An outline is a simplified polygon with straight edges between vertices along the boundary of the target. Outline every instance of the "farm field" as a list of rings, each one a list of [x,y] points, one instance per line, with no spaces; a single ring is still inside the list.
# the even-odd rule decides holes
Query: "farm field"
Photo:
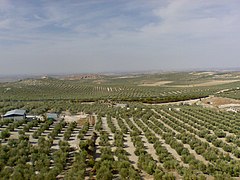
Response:
[[[32,79],[0,84],[0,112],[1,116],[11,109],[25,109],[29,115],[44,116],[46,112],[59,113],[61,118],[57,120],[50,120],[45,118],[41,120],[23,120],[15,121],[11,119],[0,119],[0,179],[107,179],[188,179],[240,179],[240,113],[229,111],[218,106],[229,104],[240,104],[237,95],[233,96],[232,93],[238,90],[238,73],[193,72],[191,73],[177,73],[146,75],[117,76],[98,76],[94,79],[71,80],[54,78]],[[210,80],[217,80],[217,84],[205,86]],[[148,86],[161,81],[170,82],[152,86]],[[189,84],[204,84],[203,86],[193,87]],[[177,83],[177,76],[185,78]],[[149,84],[141,87],[142,83]],[[179,85],[188,87],[175,87]]]
[[[240,81],[238,80],[239,74],[237,73],[189,73],[173,73],[151,74],[143,74],[132,76],[94,76],[94,78],[86,79],[74,79],[68,78],[64,79],[60,78],[45,77],[36,79],[25,79],[14,82],[0,83],[0,101],[30,101],[67,100],[92,101],[102,100],[125,101],[133,101],[155,103],[167,102],[185,100],[205,97],[222,91],[219,96],[238,98],[237,95],[238,91],[237,87],[240,87]],[[227,89],[229,91],[223,91]]]

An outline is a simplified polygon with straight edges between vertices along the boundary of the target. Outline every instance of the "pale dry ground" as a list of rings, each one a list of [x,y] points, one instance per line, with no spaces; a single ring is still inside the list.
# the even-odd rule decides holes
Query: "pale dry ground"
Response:
[[[139,158],[135,155],[134,150],[135,152],[135,148],[132,141],[131,140],[130,133],[126,133],[128,134],[124,134],[124,148],[129,154],[129,156],[128,157],[134,167],[134,168],[138,169],[137,165],[138,159]],[[119,131],[120,129],[120,128],[117,122],[116,118],[112,118],[112,121],[115,126]],[[125,121],[122,119],[126,126],[129,131],[129,128]]]
[[[140,86],[160,86],[174,82],[172,81],[162,81],[154,82],[150,82],[144,81],[146,82],[142,82],[142,84],[137,85]]]
[[[112,117],[112,122],[118,131],[121,131],[121,129],[118,124],[117,119]]]
[[[148,103],[142,103],[145,105],[152,106],[157,105],[157,106],[172,105],[177,105],[188,104],[189,105],[198,104],[201,99],[193,99],[191,100],[179,101],[175,102],[161,103],[150,104]]]
[[[77,137],[79,133],[79,131],[82,129],[80,127],[76,127],[72,132],[70,139],[68,142],[70,145],[70,147],[74,148],[76,151],[79,150],[79,145],[80,141],[78,137]]]
[[[62,140],[63,140],[63,135],[67,128],[68,128],[67,124],[64,128],[63,127],[61,131],[57,136],[57,137],[53,139],[53,143],[51,147],[51,149],[53,149],[58,150],[59,148],[59,141]],[[49,130],[45,130],[44,132],[48,132],[46,134],[47,137],[48,133],[49,133],[53,130],[49,128]]]
[[[106,117],[102,117],[102,127],[104,131],[105,129],[106,133],[107,131],[109,135],[108,136],[110,145],[112,146],[114,142],[114,135],[111,131],[111,130],[108,126],[107,122],[107,118]],[[113,148],[112,149],[113,151]]]
[[[201,104],[206,104],[210,106],[219,107],[221,108],[235,106],[240,106],[240,100],[231,99],[231,98],[215,97],[210,97],[202,99]]]
[[[106,117],[102,117],[102,125],[103,131],[104,129],[107,133],[108,131],[109,137],[108,135],[110,146],[113,153],[116,149],[116,147],[114,145],[114,135],[111,131],[111,130],[108,125],[107,122],[107,118]],[[114,159],[117,160],[117,158],[118,157],[114,156]]]
[[[19,135],[18,132],[19,131],[15,129],[14,131],[10,131],[10,135],[11,134],[9,138],[7,139],[18,139]]]
[[[101,155],[100,148],[100,144],[99,146],[100,140],[100,136],[99,132],[95,130],[95,126],[94,127],[94,129],[97,135],[96,141],[95,144],[96,151],[95,152],[95,156],[94,157],[95,161],[99,161],[100,159],[100,153]],[[95,124],[96,126],[96,124],[98,120],[96,117],[96,121]]]
[[[100,147],[99,142],[100,144],[100,140],[99,133],[95,143],[96,147],[96,150],[95,161],[99,161],[100,160],[100,156],[101,152],[100,151]]]
[[[126,133],[126,141],[127,139],[126,145],[127,145],[125,149],[130,155],[129,158],[132,163],[136,169],[137,167],[138,157],[136,156],[134,152],[135,150],[135,148],[131,139],[130,134],[129,132],[127,135]],[[126,120],[122,119],[126,127],[128,128],[128,129],[130,133],[130,129],[128,125],[125,121]]]
[[[14,131],[10,131],[10,137],[7,139],[18,139],[19,135],[19,133],[18,132],[23,129],[23,126],[27,124],[24,124],[20,126],[19,127],[14,129]],[[6,126],[0,128],[0,133],[1,131],[6,129]]]
[[[78,122],[78,121],[87,117],[87,114],[81,114],[77,115],[66,115],[64,116],[64,120],[68,123],[74,122]]]
[[[240,81],[238,80],[214,80],[210,81],[202,83],[195,84],[183,85],[169,85],[169,87],[184,87],[182,88],[187,87],[201,87],[212,86],[226,84]]]
[[[106,83],[108,81],[106,80],[100,79],[102,80],[96,80],[92,82],[98,84]]]
[[[36,126],[38,127],[34,127],[31,129],[29,129],[29,132],[25,132],[26,135],[29,135],[29,142],[33,144],[33,145],[37,145],[38,141],[38,139],[34,139],[32,136],[34,132],[38,130],[40,127],[40,125]]]
[[[77,138],[80,128],[81,127],[76,127],[73,131],[69,140],[68,141],[70,145],[70,147],[77,149],[79,148],[79,139]],[[59,141],[64,139],[64,137],[63,136],[68,127],[68,125],[66,125],[61,131],[58,135],[53,141],[53,145],[52,145],[51,149],[55,149],[55,150],[59,149],[59,144],[58,146]],[[28,135],[29,135],[29,139],[32,144],[33,142],[33,145],[37,145],[38,139],[34,139],[32,136],[32,135],[40,126],[36,127],[34,127],[28,132],[25,133]],[[54,124],[53,124],[51,125],[50,125],[49,129],[44,131],[41,135],[47,137],[50,132],[54,129]]]
[[[240,107],[240,104],[226,104],[224,105],[220,105],[219,108],[225,108],[236,107]]]
[[[27,79],[29,80],[25,80],[18,82],[17,83],[30,86],[35,86],[44,85],[48,86],[46,85],[50,85],[50,83],[45,81],[40,81],[36,79]]]
[[[33,145],[37,145],[38,139],[34,139],[32,136],[33,133],[38,129],[39,129],[40,125],[36,126],[38,127],[34,127],[28,130],[30,131],[24,133],[29,136],[29,142],[33,144]],[[20,126],[13,131],[10,132],[10,137],[7,139],[18,139],[19,137],[19,130],[22,130],[24,125],[23,125],[21,126]],[[0,128],[0,132],[6,128],[6,126]]]
[[[106,117],[102,117],[102,126],[103,130],[104,130],[109,133],[109,142],[112,146],[114,142],[114,135],[111,131],[111,130],[108,126]]]
[[[135,152],[135,148],[132,141],[131,142],[131,138],[129,134],[126,134],[124,138],[125,141],[126,139],[126,142],[124,142],[125,147],[124,149],[130,154],[129,159],[134,167],[135,168],[137,169],[138,167],[137,168],[138,157],[135,155],[134,150]]]
[[[192,72],[194,73],[190,73],[190,74],[199,76],[200,75],[213,75],[217,72],[197,72],[199,73]]]
[[[79,149],[79,144],[80,140],[78,138],[79,130],[81,130],[82,129],[78,126],[75,128],[74,128],[68,141],[67,141],[72,149],[68,152],[67,161],[67,162],[63,170],[57,177],[59,179],[63,179],[65,174],[66,174],[69,169],[71,168],[74,161],[74,158],[75,154]],[[52,156],[54,151],[58,150],[59,148],[59,141],[64,139],[64,134],[68,127],[68,125],[66,125],[57,136],[53,141],[53,145],[51,146],[52,152],[50,152],[51,157]],[[54,164],[54,161],[52,161],[52,164]]]
[[[136,156],[134,152],[135,150],[135,148],[131,140],[130,133],[126,133],[128,134],[124,134],[124,149],[131,155],[129,156],[128,157],[130,161],[134,167],[134,168],[138,169],[137,168],[138,157]],[[112,118],[112,121],[117,130],[121,130],[121,128],[119,126],[116,118]],[[127,128],[129,129],[128,126]]]
[[[132,118],[129,118],[130,121],[131,119],[131,121],[139,130],[142,134],[140,136],[142,139],[143,144],[144,142],[144,146],[145,146],[147,151],[153,158],[157,163],[157,165],[161,165],[160,164],[158,160],[158,154],[157,156],[156,151],[154,147],[153,148],[153,144],[149,143],[143,131],[135,122]]]
[[[127,147],[124,149],[130,154],[129,159],[132,163],[135,168],[138,169],[137,165],[138,161],[138,156],[136,156],[134,152],[135,150],[135,148],[131,139],[130,134],[127,134],[126,137],[127,143],[126,141]],[[148,180],[152,180],[154,179],[152,175],[147,174],[145,171],[141,170],[141,175],[143,179]],[[131,129],[126,122],[126,120],[124,119],[122,119],[125,125],[129,130]]]
[[[87,139],[85,140],[90,139],[91,139],[94,131],[94,127],[90,125],[89,124],[89,128],[84,137],[84,139]]]
[[[134,75],[130,75],[128,76],[123,76],[112,78],[113,79],[122,79],[135,78],[139,77],[141,76]]]

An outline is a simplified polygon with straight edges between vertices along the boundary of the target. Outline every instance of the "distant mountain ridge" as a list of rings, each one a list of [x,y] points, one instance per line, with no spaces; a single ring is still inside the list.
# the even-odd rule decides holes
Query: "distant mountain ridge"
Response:
[[[3,75],[0,74],[0,83],[3,82],[12,82],[27,79],[35,79],[50,78],[50,77],[59,79],[64,80],[72,80],[91,79],[97,79],[102,78],[105,76],[111,76],[130,75],[149,74],[167,73],[182,72],[210,72],[208,71],[215,72],[240,72],[240,67],[234,67],[230,68],[194,68],[190,69],[174,70],[170,70],[166,71],[162,70],[148,70],[136,71],[108,72],[91,73],[87,73],[61,74],[39,74],[33,75],[29,74]]]

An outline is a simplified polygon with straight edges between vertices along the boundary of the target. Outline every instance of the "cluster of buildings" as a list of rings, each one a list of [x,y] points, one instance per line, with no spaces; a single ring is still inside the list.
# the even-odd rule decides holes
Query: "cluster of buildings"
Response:
[[[25,119],[30,120],[38,119],[40,120],[44,120],[44,116],[43,116],[28,115],[25,110],[19,109],[15,109],[10,111],[9,111],[2,116],[2,119],[6,119],[21,120]],[[49,119],[54,120],[59,120],[59,115],[56,113],[46,113],[45,116],[45,118],[49,120]]]

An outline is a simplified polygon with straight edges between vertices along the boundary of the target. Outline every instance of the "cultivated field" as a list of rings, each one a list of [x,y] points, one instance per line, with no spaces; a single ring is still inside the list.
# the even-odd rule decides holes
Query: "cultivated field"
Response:
[[[104,77],[96,76],[101,79],[63,80],[49,78],[25,80],[8,83],[2,83],[0,87],[1,91],[0,114],[3,114],[12,109],[27,109],[27,114],[36,115],[43,115],[47,112],[59,112],[61,119],[54,121],[46,119],[42,120],[25,120],[15,121],[3,118],[0,122],[0,175],[1,179],[110,179],[224,179],[240,179],[240,113],[227,111],[219,106],[229,104],[240,104],[238,100],[220,97],[230,96],[237,99],[233,92],[238,92],[239,83],[236,78],[238,74],[232,72],[231,76],[221,73],[212,73],[196,72],[192,73],[178,73],[146,75],[112,76]],[[186,85],[190,78],[197,84],[210,82],[210,78],[214,79],[221,77],[218,81],[229,81],[229,83],[195,87],[165,87],[167,86]],[[139,86],[144,82],[156,83],[162,81],[171,81],[171,83],[158,86]],[[177,77],[187,77],[177,84]]]

